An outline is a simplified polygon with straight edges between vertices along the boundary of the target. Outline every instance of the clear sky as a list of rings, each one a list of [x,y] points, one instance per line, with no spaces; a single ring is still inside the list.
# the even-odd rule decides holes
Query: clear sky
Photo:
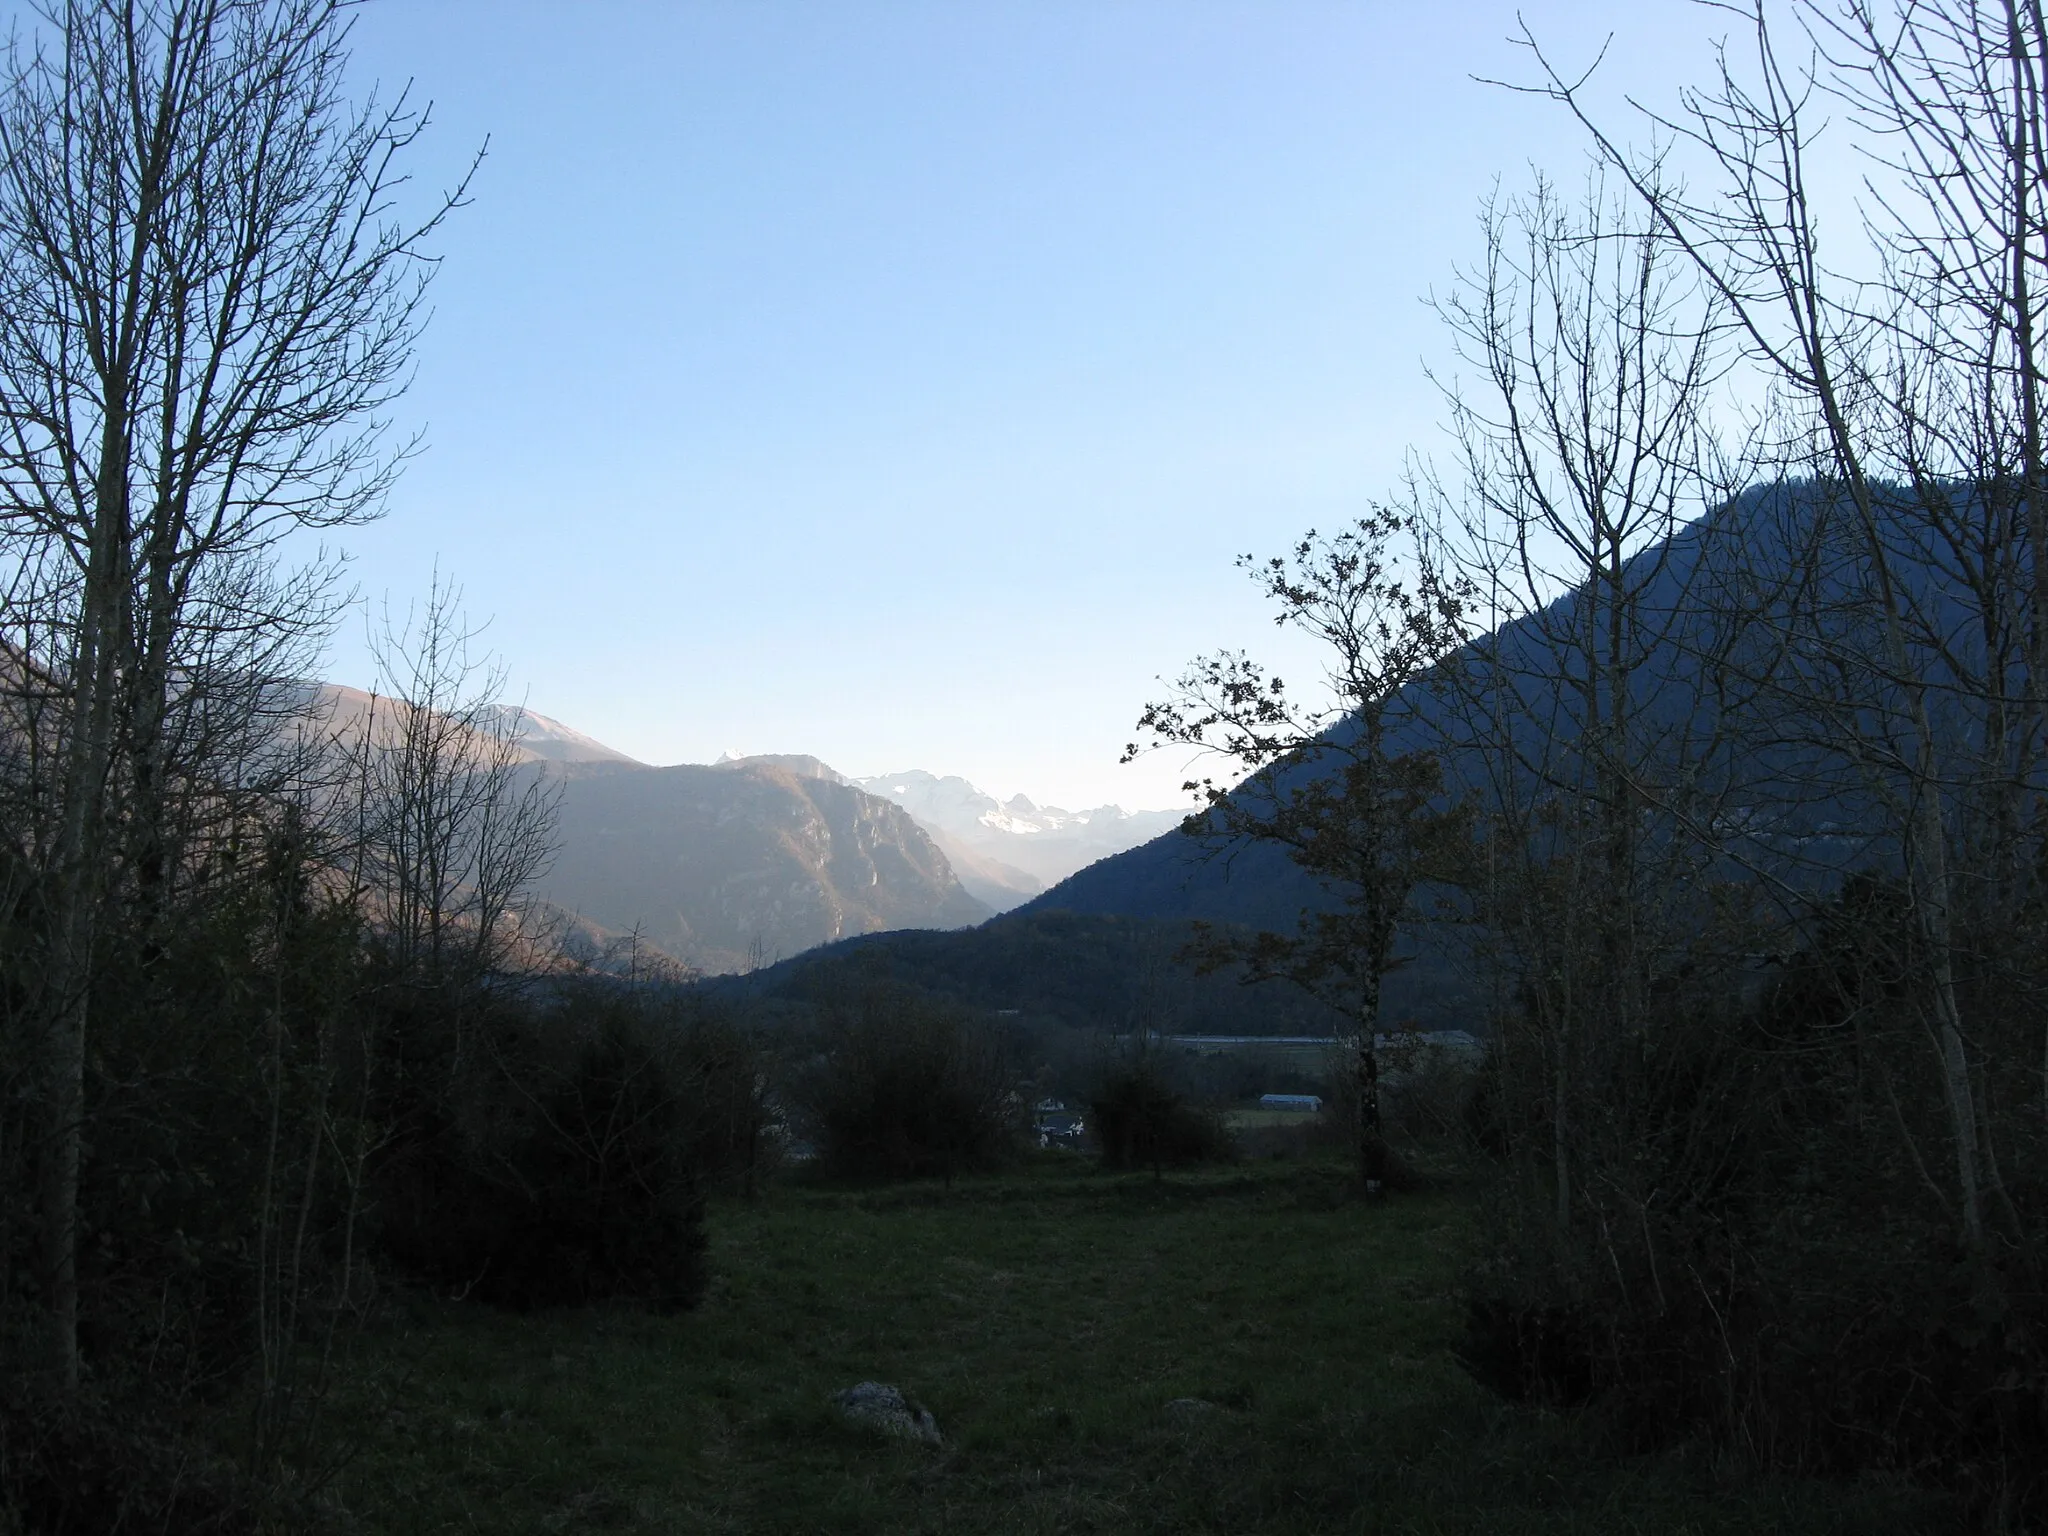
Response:
[[[1395,482],[1405,450],[1439,445],[1441,412],[1423,367],[1448,351],[1424,298],[1478,251],[1476,207],[1490,185],[1525,186],[1533,163],[1576,182],[1584,149],[1558,108],[1474,82],[1473,75],[1527,78],[1512,5],[1401,0],[574,0],[381,0],[359,13],[355,78],[431,97],[435,124],[413,165],[422,184],[441,185],[488,135],[489,155],[447,233],[416,382],[397,418],[427,438],[378,526],[346,536],[360,588],[404,607],[440,562],[511,671],[513,697],[650,762],[707,761],[723,750],[809,752],[857,775],[920,767],[1055,804],[1179,805],[1182,758],[1116,765],[1142,704],[1196,652],[1275,642],[1233,555],[1274,552],[1308,526],[1334,527]],[[1524,15],[1561,58],[1583,64],[1615,34],[1603,80],[1659,100],[1705,71],[1726,15],[1678,1],[1531,4]],[[359,621],[338,638],[331,675],[368,683]]]

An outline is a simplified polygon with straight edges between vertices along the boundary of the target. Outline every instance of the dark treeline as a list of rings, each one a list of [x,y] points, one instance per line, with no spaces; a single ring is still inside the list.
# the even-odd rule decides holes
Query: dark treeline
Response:
[[[971,930],[948,932],[912,930],[863,937],[820,948],[747,975],[707,980],[706,992],[766,1009],[805,1012],[814,1001],[878,979],[977,1011],[1012,1014],[1076,1030],[1119,1034],[1141,1029],[1164,1033],[1328,1036],[1344,1025],[1345,1017],[1319,999],[1296,990],[1249,985],[1240,968],[1200,975],[1177,959],[1194,934],[1185,922],[1036,909],[995,918]]]
[[[517,1310],[615,1301],[666,1311],[694,1306],[705,1286],[705,1196],[752,1188],[769,1149],[767,1082],[747,1031],[669,976],[573,964],[524,891],[550,854],[552,791],[514,752],[513,721],[463,654],[454,598],[446,589],[379,643],[391,691],[344,730],[284,680],[244,695],[273,712],[247,759],[199,758],[169,792],[145,802],[121,762],[99,804],[110,834],[92,888],[90,963],[51,997],[62,874],[12,847],[0,944],[6,967],[0,1041],[8,1110],[0,1125],[0,1511],[37,1532],[314,1528],[319,1492],[346,1458],[324,1415],[352,1338],[410,1290]],[[45,756],[18,749],[1,758],[10,828],[37,836]],[[50,1083],[52,1013],[76,1020],[87,1042],[70,1099]],[[153,867],[127,856],[153,807],[170,807],[172,833],[150,832]],[[14,705],[38,704],[62,678],[26,668]]]

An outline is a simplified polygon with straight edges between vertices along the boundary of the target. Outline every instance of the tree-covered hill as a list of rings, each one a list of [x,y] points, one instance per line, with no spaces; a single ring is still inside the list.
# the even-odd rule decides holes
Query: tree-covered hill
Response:
[[[1200,975],[1175,957],[1193,934],[1185,921],[1035,908],[959,932],[907,931],[863,936],[817,949],[746,976],[717,978],[703,984],[712,996],[801,1006],[877,982],[910,988],[976,1009],[1051,1020],[1076,1028],[1120,1032],[1141,1026],[1177,1033],[1327,1035],[1344,1028],[1340,1016],[1297,990],[1278,983],[1245,986],[1235,974]],[[1454,1027],[1470,1020],[1470,1000],[1460,993],[1415,988],[1390,1010],[1390,1018],[1411,1018],[1426,1027]]]

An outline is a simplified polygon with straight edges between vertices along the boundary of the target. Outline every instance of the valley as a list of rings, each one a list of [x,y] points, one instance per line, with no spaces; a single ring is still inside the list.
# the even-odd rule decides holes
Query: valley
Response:
[[[568,1536],[676,1532],[2001,1536],[2048,1530],[2048,34],[2048,4],[1771,0],[1699,7],[892,3],[494,6],[486,0],[49,0],[10,11],[0,131],[0,1536]]]

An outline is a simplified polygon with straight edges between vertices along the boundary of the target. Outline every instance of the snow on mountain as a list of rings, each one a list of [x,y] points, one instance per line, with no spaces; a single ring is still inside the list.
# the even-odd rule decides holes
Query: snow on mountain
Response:
[[[1047,887],[1092,863],[1148,841],[1180,824],[1182,813],[1175,811],[1127,811],[1113,804],[1077,811],[1037,804],[1021,793],[1001,802],[959,776],[937,776],[921,769],[852,780],[859,787],[896,803],[948,842],[1020,871]]]
[[[1174,811],[1126,811],[1112,804],[1079,811],[1039,805],[1021,793],[1001,802],[963,778],[915,770],[866,778],[848,778],[809,754],[724,754],[713,767],[802,781],[819,780],[893,802],[938,847],[966,896],[997,912],[1019,906],[1083,867],[1151,840],[1176,826],[1182,817]],[[652,790],[636,781],[640,773],[683,780],[682,770],[655,770],[552,718],[519,706],[498,705],[486,724],[513,726],[520,760],[552,764],[577,781],[576,795],[589,799],[601,791],[582,779],[630,769],[633,789]],[[390,733],[397,715],[389,701],[351,687],[307,684],[306,714],[320,732],[343,742]],[[849,918],[851,931],[908,920],[903,914],[922,901],[937,916],[916,919],[944,925],[965,920],[960,906],[928,872],[909,882],[918,899],[905,894],[887,914]],[[566,820],[561,880],[575,870],[586,877],[570,908],[598,921],[626,920],[608,904],[596,865],[584,871],[578,821]],[[716,967],[724,953],[703,934],[686,958]],[[669,830],[650,826],[635,832],[639,842]],[[627,927],[656,921],[636,908]],[[605,790],[625,795],[628,778]],[[795,929],[777,941],[796,942]]]

